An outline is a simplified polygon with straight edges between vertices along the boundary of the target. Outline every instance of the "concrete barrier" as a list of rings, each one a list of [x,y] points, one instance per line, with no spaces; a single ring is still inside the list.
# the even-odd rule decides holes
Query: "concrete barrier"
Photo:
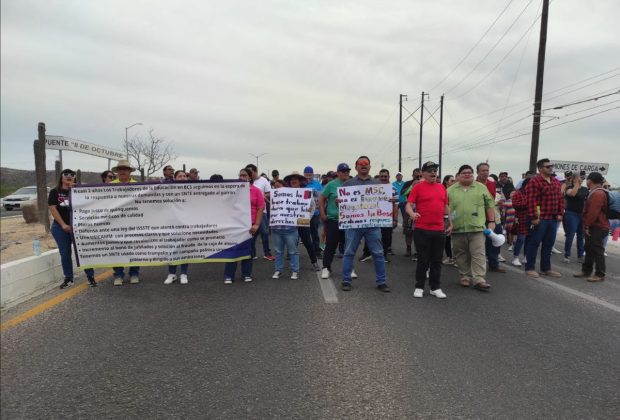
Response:
[[[60,284],[64,278],[63,274],[58,249],[42,253],[40,256],[33,256],[0,265],[0,307],[4,308],[17,304],[46,292]]]

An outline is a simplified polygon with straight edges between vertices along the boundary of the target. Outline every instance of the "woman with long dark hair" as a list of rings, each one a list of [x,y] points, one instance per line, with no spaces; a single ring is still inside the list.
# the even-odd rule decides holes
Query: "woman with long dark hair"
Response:
[[[445,249],[446,257],[442,262],[444,264],[454,265],[455,263],[452,252],[452,244],[450,235],[446,235],[445,245]],[[451,175],[447,175],[443,177],[442,184],[447,191],[448,186],[449,187],[455,183],[455,177]],[[449,215],[445,215],[444,220],[447,228]]]
[[[53,220],[51,227],[51,233],[57,244],[61,260],[61,264],[64,276],[64,280],[59,289],[64,289],[73,285],[74,281],[73,275],[72,248],[73,239],[72,234],[71,217],[70,188],[74,185],[76,173],[70,169],[66,169],[62,171],[56,187],[51,190],[48,197],[48,204]],[[85,273],[87,276],[88,282],[91,287],[97,286],[94,276],[94,269],[86,269]]]

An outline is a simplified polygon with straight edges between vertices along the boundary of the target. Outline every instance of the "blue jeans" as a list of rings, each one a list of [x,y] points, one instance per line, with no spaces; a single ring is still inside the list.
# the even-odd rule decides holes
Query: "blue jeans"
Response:
[[[61,260],[61,264],[64,276],[66,280],[73,279],[73,265],[71,253],[72,251],[72,238],[70,233],[65,232],[59,224],[54,221],[51,226],[51,233],[57,243]]]
[[[519,235],[518,235],[513,247],[513,257],[516,258],[518,257],[525,242],[526,236],[526,235],[521,234]]]
[[[321,253],[319,231],[320,220],[320,216],[321,215],[317,214],[312,216],[310,223],[310,231],[312,242],[313,247],[316,255]]]
[[[188,271],[188,264],[179,264],[181,265],[169,265],[169,271],[168,269],[169,274],[176,274],[177,268],[179,266],[180,266],[180,274],[183,275],[183,274],[187,275]]]
[[[529,235],[526,247],[526,256],[527,260],[525,268],[526,271],[535,270],[537,253],[540,245],[541,247],[541,257],[540,268],[542,272],[551,270],[551,251],[554,245],[557,233],[558,225],[558,220],[541,220],[538,225],[533,225]]]
[[[573,240],[576,233],[577,239],[577,257],[583,257],[585,251],[584,244],[584,233],[582,215],[578,213],[566,210],[563,219],[566,238],[565,243],[565,248],[564,257],[570,257]]]
[[[280,272],[283,270],[284,262],[284,249],[286,247],[290,260],[290,265],[293,272],[299,272],[299,259],[298,246],[299,236],[296,228],[291,231],[285,231],[273,228],[272,231],[272,239],[274,243],[275,257],[275,270]]]
[[[241,260],[241,271],[243,277],[251,277],[252,273],[253,258],[256,256],[256,242],[258,235],[258,233],[252,236],[251,247],[251,255],[249,259]],[[225,265],[225,278],[234,279],[237,267],[237,262],[235,261],[233,262],[227,262]]]
[[[66,233],[58,223],[54,222],[51,226],[51,233],[55,240],[58,246],[64,278],[67,279],[73,279],[74,274],[73,271],[73,264],[71,255],[72,249],[72,237],[70,233]],[[94,269],[90,268],[83,270],[88,277],[94,277]]]
[[[386,284],[385,263],[381,238],[381,229],[377,227],[373,228],[355,228],[345,230],[345,250],[343,259],[342,274],[342,283],[351,283],[351,273],[353,269],[353,261],[361,240],[363,237],[370,251],[374,265],[377,285]]]
[[[125,277],[124,276],[124,267],[113,267],[114,275],[114,277],[121,278]],[[131,266],[133,267],[129,267],[129,276],[139,276],[140,267],[136,266]]]
[[[499,264],[498,258],[500,253],[500,247],[496,247],[492,245],[491,239],[487,237],[485,243],[485,248],[489,266],[492,270],[498,268]],[[494,233],[499,234],[503,234],[503,228],[501,224],[496,224],[494,231]]]
[[[271,255],[269,243],[269,217],[266,211],[263,215],[260,225],[259,230],[261,238],[263,248],[263,252],[265,256]]]

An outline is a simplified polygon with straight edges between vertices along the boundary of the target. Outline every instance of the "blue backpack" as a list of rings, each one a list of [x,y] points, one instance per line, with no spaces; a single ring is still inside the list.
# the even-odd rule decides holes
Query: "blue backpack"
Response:
[[[617,191],[606,191],[608,200],[608,210],[607,215],[608,219],[620,219],[620,193]]]

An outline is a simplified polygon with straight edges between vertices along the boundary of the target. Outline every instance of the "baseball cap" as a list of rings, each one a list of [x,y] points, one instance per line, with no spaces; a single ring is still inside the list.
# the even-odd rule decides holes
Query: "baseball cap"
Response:
[[[304,169],[303,173],[314,173],[314,171],[312,167],[310,166],[306,166]]]
[[[348,164],[346,163],[340,163],[337,167],[337,171],[340,172],[345,172],[350,171],[350,168]]]
[[[428,171],[431,169],[435,169],[439,167],[439,165],[434,162],[430,161],[426,161],[422,166],[421,170],[424,172]]]

